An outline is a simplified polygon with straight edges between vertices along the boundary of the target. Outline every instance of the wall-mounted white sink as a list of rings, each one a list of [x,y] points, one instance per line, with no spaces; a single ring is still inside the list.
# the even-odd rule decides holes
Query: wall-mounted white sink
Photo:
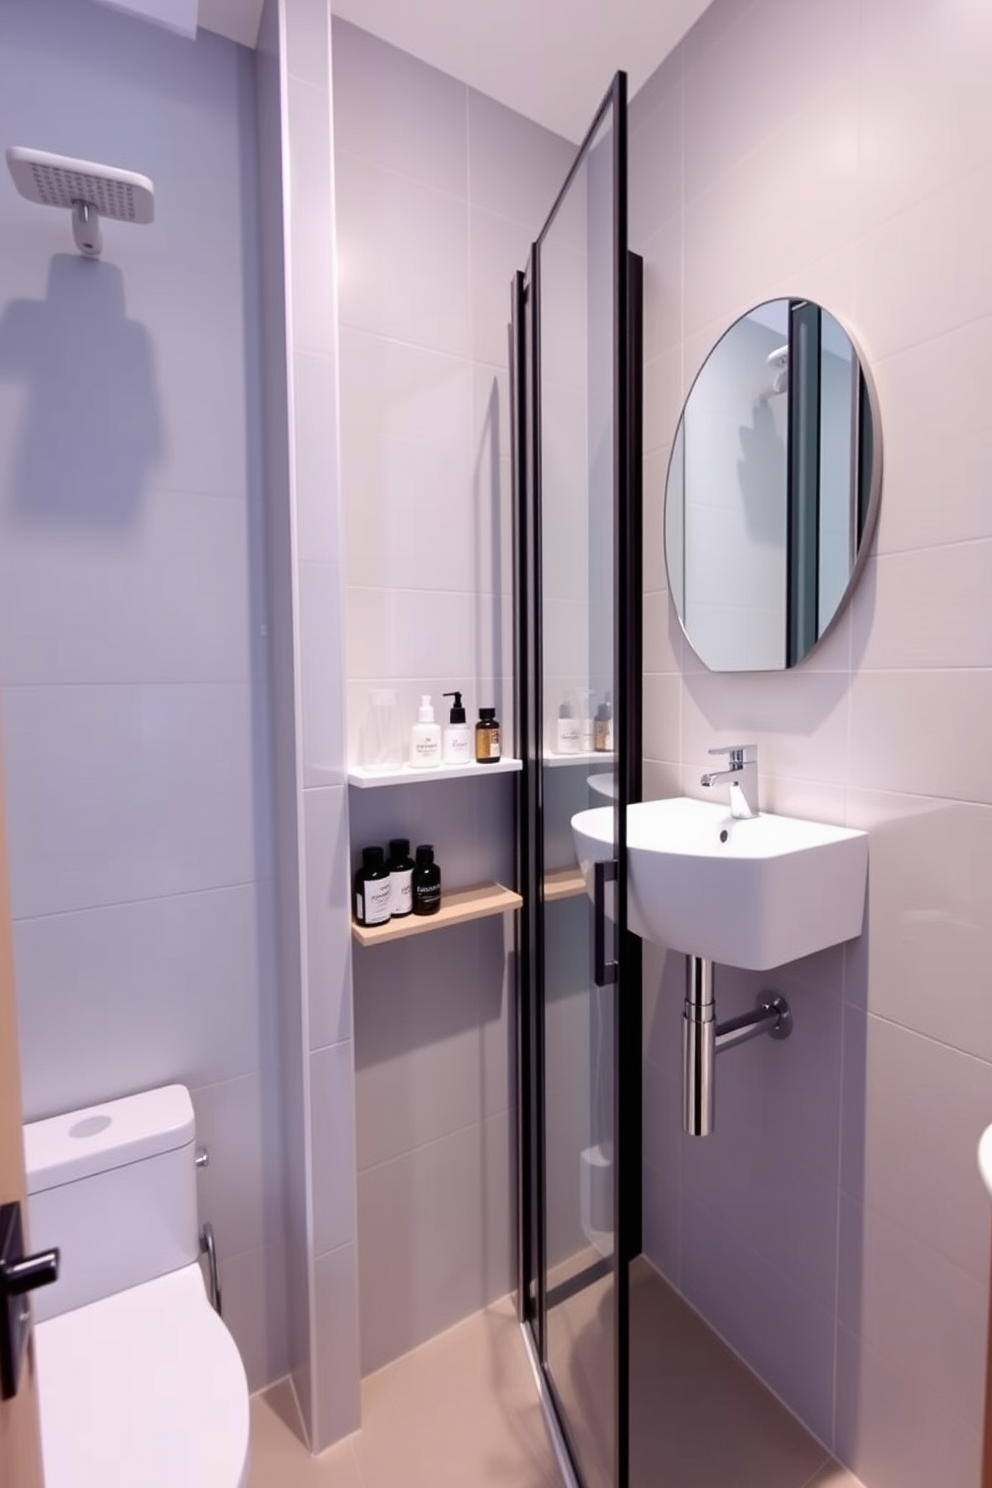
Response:
[[[867,874],[868,838],[862,831],[767,814],[747,820],[734,819],[723,805],[684,797],[633,804],[627,808],[628,856],[628,923],[634,933],[674,950],[747,969],[767,970],[860,935],[862,928]],[[593,895],[593,863],[614,857],[612,807],[597,807],[572,817],[573,838],[588,892]]]

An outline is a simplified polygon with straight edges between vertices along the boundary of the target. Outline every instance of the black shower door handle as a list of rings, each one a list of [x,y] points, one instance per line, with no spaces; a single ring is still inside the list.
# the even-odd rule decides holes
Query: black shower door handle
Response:
[[[602,987],[616,983],[619,971],[617,960],[606,962],[606,884],[618,880],[618,864],[615,860],[597,861],[594,866],[594,979],[597,986]]]

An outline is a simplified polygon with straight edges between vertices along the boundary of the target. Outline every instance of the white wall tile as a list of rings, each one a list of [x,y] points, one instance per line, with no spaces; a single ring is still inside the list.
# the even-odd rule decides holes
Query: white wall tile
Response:
[[[330,86],[330,12],[325,0],[293,0],[291,12],[287,12],[285,65],[289,75],[297,77],[327,92]]]
[[[0,676],[9,684],[247,681],[253,630],[260,618],[252,614],[248,566],[248,513],[243,500],[150,489],[133,521],[101,533],[88,524],[20,521],[5,526],[0,550],[0,582],[4,595],[4,622],[0,636]]]
[[[340,501],[338,470],[338,383],[336,366],[332,357],[298,350],[293,361],[295,488],[298,554],[303,561],[341,564]]]
[[[312,1447],[318,1451],[360,1426],[360,1379],[353,1362],[358,1358],[359,1337],[357,1255],[354,1245],[345,1246],[318,1257],[315,1266],[316,1372],[318,1387]]]
[[[470,330],[467,202],[389,172],[340,151],[336,163],[341,323],[430,349],[465,356],[470,352]]]
[[[508,1112],[476,1125],[359,1174],[360,1297],[362,1373],[368,1373],[509,1290],[512,1276],[512,1245],[509,1194],[514,1121]]]
[[[842,1186],[846,1194],[871,1208],[984,1286],[988,1271],[988,1198],[977,1172],[976,1150],[992,1100],[992,1065],[848,1006],[845,1010]]]
[[[304,792],[304,826],[306,871],[307,977],[308,1025],[311,1050],[352,1039],[351,921],[352,917],[350,855],[346,787],[311,789]]]
[[[876,1212],[844,1197],[842,1201],[839,1253],[839,1316],[842,1327],[859,1338],[869,1349],[913,1378],[915,1392],[928,1395],[936,1414],[961,1418],[975,1433],[981,1429],[984,1409],[983,1381],[987,1335],[987,1288],[916,1241],[900,1226],[890,1224]]]
[[[292,280],[291,320],[294,349],[333,355],[336,343],[333,170],[331,126],[331,100],[328,91],[292,76],[288,79],[289,177],[289,197],[291,214],[290,257]]]
[[[468,148],[467,139],[468,91],[463,83],[336,16],[332,22],[335,105],[335,148],[437,190],[465,199],[468,188]]]
[[[291,1361],[287,1338],[286,1289],[287,1264],[285,1254],[280,1248],[243,1251],[226,1259],[221,1272],[221,1283],[225,1322],[231,1330],[245,1366],[250,1391],[258,1390],[287,1373]]]
[[[344,703],[341,681],[343,646],[341,630],[342,572],[336,565],[302,562],[298,569],[300,632],[299,686],[302,700],[302,754],[304,787],[343,784],[345,768]]]
[[[574,159],[577,146],[474,89],[468,89],[469,198],[473,205],[524,225],[533,241],[543,226]]]
[[[178,1080],[193,1088],[258,1070],[267,1029],[272,1019],[269,995],[272,955],[269,890],[247,884],[203,893],[190,893],[21,920],[15,924],[15,961],[19,1000],[19,1033],[26,1120]]]
[[[250,692],[243,684],[185,687],[5,688],[4,715],[8,787],[8,827],[12,881],[12,911],[15,918],[247,882],[256,875]]]
[[[352,1043],[348,1041],[313,1051],[310,1055],[310,1105],[313,1211],[313,1251],[318,1256],[355,1241],[355,1092]]]

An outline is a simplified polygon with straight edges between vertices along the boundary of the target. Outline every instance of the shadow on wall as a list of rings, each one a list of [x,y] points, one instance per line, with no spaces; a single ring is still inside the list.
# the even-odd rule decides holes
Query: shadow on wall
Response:
[[[119,527],[135,519],[148,474],[162,451],[160,404],[151,339],[145,327],[127,318],[122,271],[114,265],[61,253],[52,257],[46,298],[41,301],[11,300],[0,316],[0,378],[24,385],[24,413],[14,446],[9,490],[13,513],[26,521],[86,522]]]

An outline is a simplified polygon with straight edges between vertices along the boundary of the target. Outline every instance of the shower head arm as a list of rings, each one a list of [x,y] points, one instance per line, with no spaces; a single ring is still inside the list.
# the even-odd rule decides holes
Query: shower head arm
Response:
[[[72,204],[72,226],[74,242],[80,253],[88,257],[99,257],[103,245],[99,211],[92,204],[79,200],[74,200]]]

